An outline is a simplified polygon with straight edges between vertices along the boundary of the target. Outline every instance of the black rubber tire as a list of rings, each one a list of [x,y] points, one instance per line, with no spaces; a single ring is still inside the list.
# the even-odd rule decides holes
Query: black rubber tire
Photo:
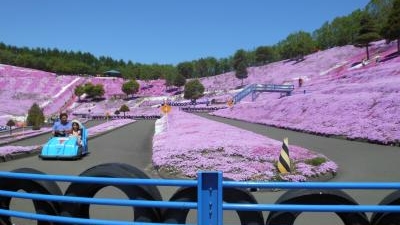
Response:
[[[247,191],[242,189],[232,188],[223,188],[223,201],[230,203],[258,204],[253,195]],[[178,209],[170,208],[163,211],[164,223],[181,224],[185,224],[190,209]],[[242,225],[264,225],[264,218],[261,211],[237,211],[240,221]],[[184,187],[186,188],[181,188],[176,191],[169,201],[182,202],[197,202],[197,187]]]
[[[400,225],[400,213],[396,213],[392,212],[393,213],[387,213],[377,212],[372,214],[371,219],[371,225],[380,225],[385,223],[385,225]],[[379,204],[380,205],[400,205],[400,190],[398,190],[391,193],[384,198]]]
[[[275,204],[304,204],[333,205],[358,205],[358,203],[350,196],[346,193],[340,190],[308,190],[300,189],[298,190],[290,190],[285,193],[277,200]],[[302,212],[281,212],[271,211],[268,216],[266,223],[266,225],[293,225],[296,219]],[[369,220],[364,212],[337,212],[336,214],[338,215],[345,225],[369,225]]]
[[[126,194],[129,199],[146,200],[161,200],[151,194],[147,186],[131,185],[112,185],[100,184],[78,183],[71,183],[65,193],[66,196],[93,197],[101,189],[108,186],[112,186],[120,190]],[[127,169],[129,167],[124,167],[119,164],[111,163],[103,164],[92,167],[80,174],[80,176],[101,177],[126,178],[142,178]],[[134,221],[141,222],[161,222],[161,213],[158,208],[138,207],[131,207],[134,211]],[[89,211],[89,204],[69,203],[64,203],[62,206],[63,210],[62,215],[83,218],[90,218]]]
[[[379,217],[380,218],[374,220],[374,222],[373,224],[371,219],[371,225],[400,225],[400,213],[390,212],[386,213],[385,213]]]
[[[111,163],[118,166],[136,175],[138,177],[136,178],[146,179],[150,179],[150,178],[146,173],[139,169],[135,167],[128,164],[122,163]],[[147,186],[139,186],[141,187],[148,190],[155,200],[156,199],[162,202],[162,197],[160,192],[158,188],[155,186],[149,186],[145,185]]]
[[[2,178],[0,188],[1,190],[14,191],[23,190],[28,193],[35,193],[53,195],[63,195],[62,192],[56,182],[52,181],[32,180],[24,179]],[[36,213],[40,214],[53,215],[58,215],[61,211],[61,206],[58,202],[50,201],[32,200],[33,202]],[[19,168],[10,172],[22,173],[43,174],[44,173],[35,169],[29,168]],[[0,197],[0,208],[3,209],[9,210],[11,198],[7,197]],[[6,216],[0,216],[0,224],[12,225],[10,217]],[[38,221],[37,224],[40,225],[52,225],[56,223],[45,221]]]

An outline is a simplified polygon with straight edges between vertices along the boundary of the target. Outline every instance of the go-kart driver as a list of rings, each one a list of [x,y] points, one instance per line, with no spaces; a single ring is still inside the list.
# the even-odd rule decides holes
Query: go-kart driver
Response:
[[[59,117],[60,119],[60,120],[55,122],[53,126],[53,130],[52,132],[53,136],[58,137],[64,137],[68,136],[69,133],[71,133],[72,127],[72,125],[70,121],[68,121],[68,115],[65,113],[61,113]]]

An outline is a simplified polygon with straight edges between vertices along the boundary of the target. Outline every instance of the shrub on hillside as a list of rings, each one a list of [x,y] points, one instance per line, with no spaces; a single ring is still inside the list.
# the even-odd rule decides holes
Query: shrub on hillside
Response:
[[[28,112],[27,122],[28,126],[32,126],[32,129],[35,130],[39,130],[43,124],[45,119],[43,112],[43,109],[40,108],[37,103],[34,103],[31,107]]]
[[[16,125],[15,121],[11,119],[9,120],[8,121],[6,125],[9,126],[10,134],[12,134],[12,127]]]

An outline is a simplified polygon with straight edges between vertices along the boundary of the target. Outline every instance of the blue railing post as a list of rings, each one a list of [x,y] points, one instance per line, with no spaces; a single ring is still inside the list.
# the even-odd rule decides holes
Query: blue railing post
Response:
[[[198,224],[203,225],[222,225],[223,219],[223,212],[222,208],[223,202],[222,176],[222,172],[199,172],[198,175]]]

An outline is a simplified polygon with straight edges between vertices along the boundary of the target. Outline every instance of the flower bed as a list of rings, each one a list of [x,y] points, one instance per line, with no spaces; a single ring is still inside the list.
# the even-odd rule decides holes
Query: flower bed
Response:
[[[298,181],[306,181],[327,174],[335,174],[337,170],[338,166],[333,162],[323,155],[297,146],[289,145],[290,157],[292,162],[293,172],[288,174],[281,174],[277,172],[276,164],[280,153],[282,142],[264,137],[260,135],[228,125],[208,120],[201,117],[176,110],[171,113],[168,117],[161,118],[156,124],[156,133],[153,139],[153,165],[162,175],[195,178],[199,170],[216,170],[223,171],[224,176],[231,179],[241,181],[275,181],[279,180]]]

